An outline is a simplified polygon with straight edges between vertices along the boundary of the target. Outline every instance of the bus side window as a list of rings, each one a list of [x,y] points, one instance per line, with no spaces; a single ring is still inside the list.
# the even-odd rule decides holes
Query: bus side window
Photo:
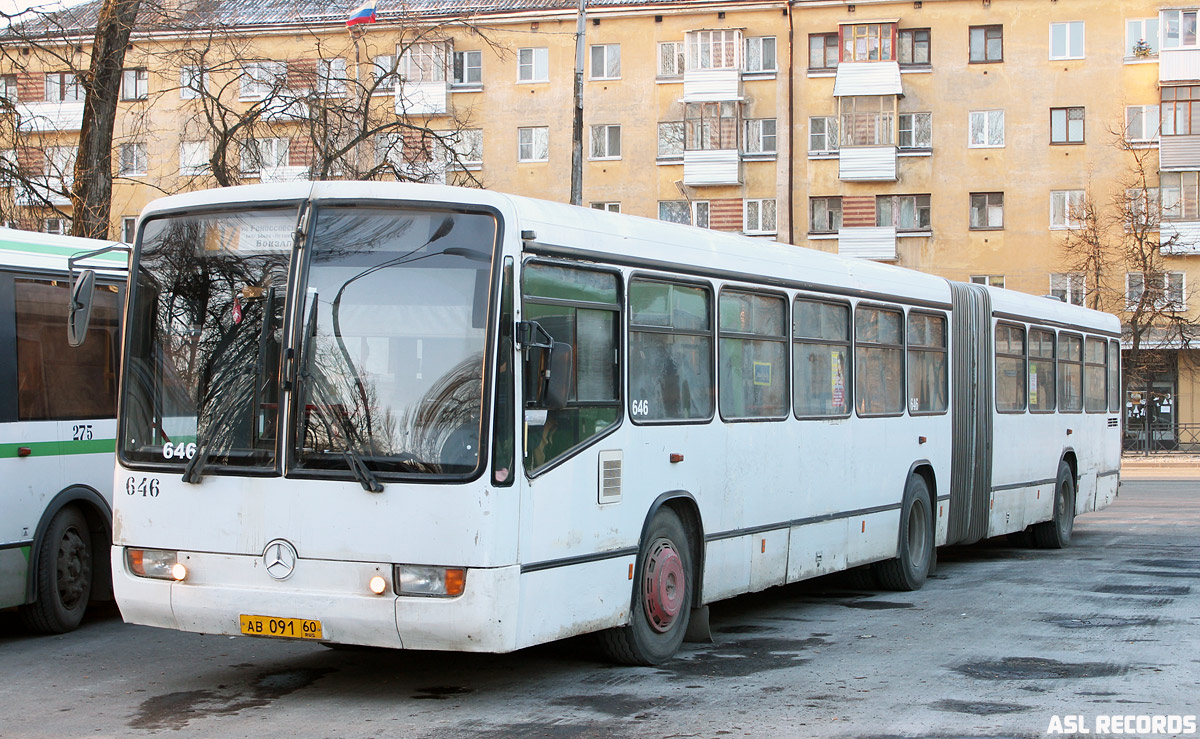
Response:
[[[1116,340],[1110,340],[1108,347],[1108,409],[1110,413],[1121,413],[1120,361],[1120,343]]]
[[[1106,362],[1106,342],[1102,339],[1086,338],[1084,348],[1084,395],[1085,411],[1090,412],[1105,412],[1107,408],[1106,377],[1107,373]]]
[[[620,416],[618,342],[620,299],[618,274],[610,272],[533,262],[525,265],[523,276],[523,320],[536,321],[556,340],[573,346],[574,392],[564,409],[527,412],[525,427],[525,464],[528,471],[534,471],[578,449],[616,424]]]
[[[702,421],[713,417],[714,391],[712,367],[713,334],[710,291],[706,288],[645,279],[632,279],[629,288],[630,318],[630,392],[631,414],[635,421]]]
[[[1060,334],[1060,352],[1058,362],[1058,377],[1059,407],[1060,411],[1075,412],[1082,410],[1083,405],[1082,360],[1082,340],[1079,336],[1064,334]]]
[[[718,303],[719,307],[720,408],[722,416],[727,419],[756,418],[784,418],[788,413],[787,379],[787,338],[786,301],[780,296],[755,294],[741,291],[727,290],[721,293]]]
[[[1033,329],[1029,333],[1029,380],[1028,387],[1030,412],[1054,412],[1056,401],[1055,368],[1055,336],[1053,331]]]
[[[850,335],[848,306],[798,298],[794,303],[793,348],[794,386],[794,407],[797,418],[849,415],[851,398],[849,357]]]
[[[859,305],[855,311],[855,378],[857,410],[860,415],[883,415],[902,414],[904,410],[903,346],[904,342],[902,310]]]
[[[939,413],[948,409],[948,374],[946,328],[945,316],[914,312],[908,314],[908,366],[909,410],[913,413]]]
[[[1023,412],[1026,406],[1026,366],[1025,327],[999,324],[995,328],[996,378],[996,411],[1001,412]]]

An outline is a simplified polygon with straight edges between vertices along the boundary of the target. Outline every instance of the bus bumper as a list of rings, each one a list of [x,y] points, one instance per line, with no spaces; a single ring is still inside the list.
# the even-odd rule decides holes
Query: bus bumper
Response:
[[[392,591],[392,564],[299,559],[294,574],[282,582],[268,577],[258,556],[179,552],[179,559],[189,570],[183,582],[138,577],[127,570],[123,546],[113,546],[111,551],[114,591],[125,622],[200,633],[241,635],[240,615],[313,620],[321,622],[321,641],[405,649],[504,652],[515,650],[520,567],[468,569],[464,594],[456,598],[398,597]],[[382,596],[371,593],[367,584],[376,574],[385,577],[389,587]]]

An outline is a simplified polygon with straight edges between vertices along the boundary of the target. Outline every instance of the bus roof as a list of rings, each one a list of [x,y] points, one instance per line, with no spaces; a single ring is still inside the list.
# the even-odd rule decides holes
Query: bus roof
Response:
[[[110,246],[124,246],[118,242],[105,241],[5,228],[0,228],[0,268],[8,267],[65,272],[68,266],[66,261],[72,256]],[[81,267],[91,267],[105,273],[124,270],[127,266],[128,255],[118,252],[110,252],[89,260]]]
[[[887,264],[836,255],[817,250],[640,217],[478,189],[407,183],[333,181],[277,183],[190,192],[156,200],[143,210],[143,217],[162,211],[199,208],[227,203],[299,202],[311,198],[355,201],[406,200],[428,203],[456,203],[492,206],[517,223],[521,231],[534,231],[533,242],[553,252],[556,247],[582,256],[622,260],[628,264],[660,265],[665,269],[697,268],[730,275],[755,276],[797,284],[834,288],[843,293],[949,306],[951,299],[950,282],[944,278]],[[994,312],[1117,333],[1121,324],[1115,316],[1039,296],[990,287]]]

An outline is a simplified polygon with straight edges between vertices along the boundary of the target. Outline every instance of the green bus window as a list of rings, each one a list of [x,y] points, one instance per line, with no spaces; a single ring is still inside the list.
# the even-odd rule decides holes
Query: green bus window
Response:
[[[846,416],[849,412],[851,399],[850,388],[849,345],[849,306],[802,299],[797,299],[794,304],[793,349],[794,382],[793,399],[796,417]]]
[[[1031,329],[1029,333],[1029,373],[1028,390],[1029,408],[1031,412],[1054,412],[1056,402],[1055,361],[1055,336],[1052,331]]]
[[[714,399],[712,368],[713,334],[710,293],[706,288],[635,278],[629,286],[630,316],[630,391],[631,413],[636,421],[707,420],[713,415]]]
[[[786,302],[782,297],[729,290],[722,292],[719,301],[720,412],[725,419],[767,418],[783,418],[788,411],[786,357]]]
[[[1106,343],[1103,339],[1087,338],[1084,345],[1084,403],[1086,412],[1107,412],[1107,390],[1106,386],[1107,374],[1106,360],[1107,356]]]
[[[998,324],[995,329],[996,377],[996,410],[1000,412],[1020,412],[1026,409],[1026,363],[1025,328],[1003,324]]]
[[[908,317],[908,377],[909,411],[913,413],[939,413],[948,409],[948,374],[946,328],[945,316],[911,312]]]
[[[1058,379],[1059,411],[1082,411],[1083,403],[1082,362],[1082,337],[1062,334],[1060,338],[1060,355],[1058,361]]]
[[[856,407],[859,415],[883,415],[904,413],[903,342],[903,313],[898,309],[858,306],[855,311],[855,367]]]
[[[1108,347],[1108,409],[1110,413],[1121,413],[1120,361],[1120,343],[1115,340],[1110,340]]]

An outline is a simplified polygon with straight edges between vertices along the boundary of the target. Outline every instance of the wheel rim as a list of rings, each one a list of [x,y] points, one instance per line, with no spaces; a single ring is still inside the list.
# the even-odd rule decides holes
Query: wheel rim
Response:
[[[911,507],[908,522],[908,535],[907,539],[909,560],[913,566],[919,568],[926,560],[928,556],[928,518],[923,499],[915,498]]]
[[[1071,489],[1068,481],[1063,481],[1060,486],[1059,494],[1056,497],[1056,515],[1060,537],[1063,541],[1070,536],[1073,528],[1073,515],[1070,509],[1071,501]]]
[[[90,558],[87,547],[76,528],[67,528],[59,544],[57,562],[57,589],[62,605],[69,610],[76,608],[84,597],[90,573]]]
[[[648,622],[655,631],[662,633],[670,629],[682,609],[686,592],[686,579],[683,561],[672,542],[664,537],[654,541],[646,555],[643,567],[643,599]]]

